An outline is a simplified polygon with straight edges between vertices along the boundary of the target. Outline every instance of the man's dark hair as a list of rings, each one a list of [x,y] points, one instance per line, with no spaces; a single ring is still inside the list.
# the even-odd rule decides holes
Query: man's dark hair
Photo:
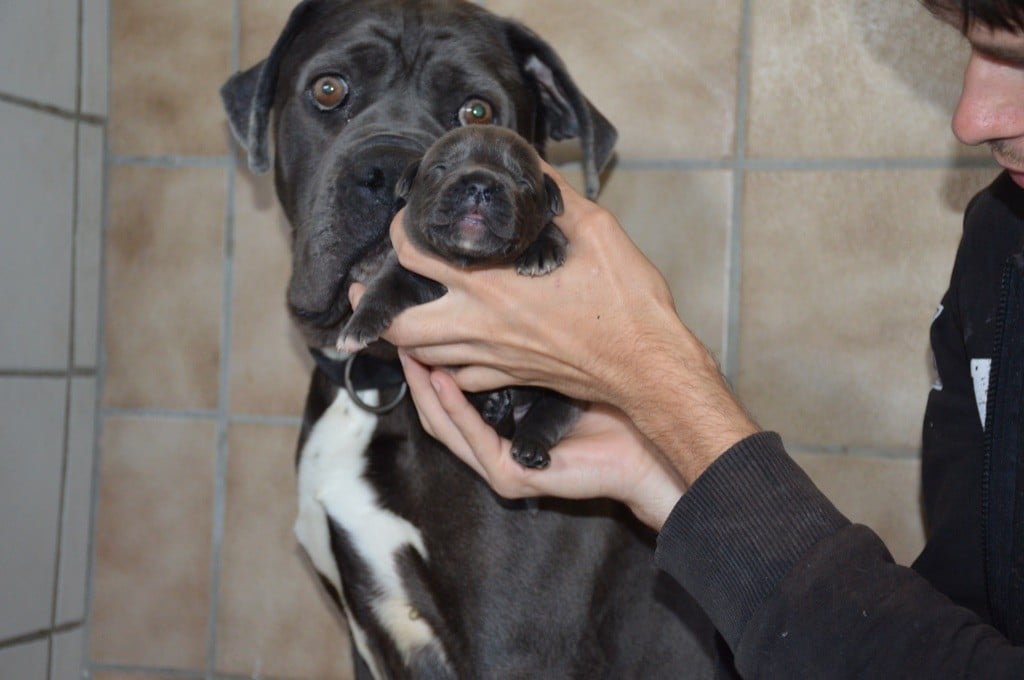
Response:
[[[962,20],[961,28],[965,33],[976,22],[992,29],[1003,29],[1019,32],[1024,31],[1024,0],[920,0],[933,13],[940,16],[960,16]]]

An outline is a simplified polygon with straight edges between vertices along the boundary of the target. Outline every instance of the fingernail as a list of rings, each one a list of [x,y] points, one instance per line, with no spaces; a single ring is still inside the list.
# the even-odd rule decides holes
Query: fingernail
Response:
[[[441,386],[435,377],[431,376],[430,382],[436,394],[440,394],[441,390]]]

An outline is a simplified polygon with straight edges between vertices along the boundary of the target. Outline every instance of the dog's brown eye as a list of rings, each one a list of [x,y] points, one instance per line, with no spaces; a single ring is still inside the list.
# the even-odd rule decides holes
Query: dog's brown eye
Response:
[[[473,98],[466,101],[462,106],[458,114],[459,122],[463,125],[490,124],[493,120],[493,111],[491,105],[487,102],[478,98]]]
[[[312,87],[312,95],[317,106],[320,110],[327,111],[337,108],[345,99],[349,91],[347,83],[339,76],[333,75],[327,75],[319,78],[315,81]]]

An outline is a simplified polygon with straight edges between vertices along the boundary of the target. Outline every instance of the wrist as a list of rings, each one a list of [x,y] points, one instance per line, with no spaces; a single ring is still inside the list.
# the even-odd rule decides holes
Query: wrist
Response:
[[[687,488],[715,460],[736,443],[760,430],[731,393],[714,357],[676,317],[674,326],[666,324],[658,335],[647,337],[638,349],[637,363],[631,366],[632,378],[618,396],[622,403],[617,404],[668,459]]]

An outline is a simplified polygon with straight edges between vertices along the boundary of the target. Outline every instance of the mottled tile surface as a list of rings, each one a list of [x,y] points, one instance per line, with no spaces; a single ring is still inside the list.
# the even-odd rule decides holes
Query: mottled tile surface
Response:
[[[204,668],[207,654],[216,440],[214,423],[135,418],[107,418],[104,425],[100,486],[95,535],[96,565],[91,635],[92,660],[102,663],[182,669]]]
[[[149,0],[111,0],[111,47],[110,94],[111,152],[117,155],[219,155],[225,153],[229,139],[218,94],[219,87],[230,73],[232,3],[227,1],[181,0],[154,3]]]
[[[555,48],[583,93],[620,129],[619,156],[630,158],[726,157],[733,149],[741,1],[729,0],[713,3],[615,3],[596,0],[539,3],[522,0],[489,0],[485,6],[493,12],[524,22]]]
[[[782,432],[789,440],[808,445],[916,449],[920,442],[920,423],[931,379],[928,330],[933,313],[945,291],[961,229],[961,213],[970,195],[991,180],[992,172],[981,170],[964,172],[922,171],[910,174],[893,171],[771,172],[748,174],[745,196],[738,393],[762,426]]]
[[[106,301],[105,344],[107,356],[106,404],[110,406],[146,408],[209,409],[217,405],[222,297],[223,242],[225,206],[224,172],[216,168],[141,168],[120,166],[112,168],[106,255]]]
[[[291,267],[289,227],[274,197],[269,176],[256,177],[242,171],[236,184],[235,205],[235,270],[231,351],[230,404],[234,413],[294,416],[301,413],[313,364],[304,343],[289,316],[286,307],[285,292]]]
[[[965,152],[949,133],[949,120],[956,103],[968,49],[957,32],[932,18],[916,2],[880,2],[876,0],[769,0],[752,3],[748,156],[761,157],[944,157]]]

